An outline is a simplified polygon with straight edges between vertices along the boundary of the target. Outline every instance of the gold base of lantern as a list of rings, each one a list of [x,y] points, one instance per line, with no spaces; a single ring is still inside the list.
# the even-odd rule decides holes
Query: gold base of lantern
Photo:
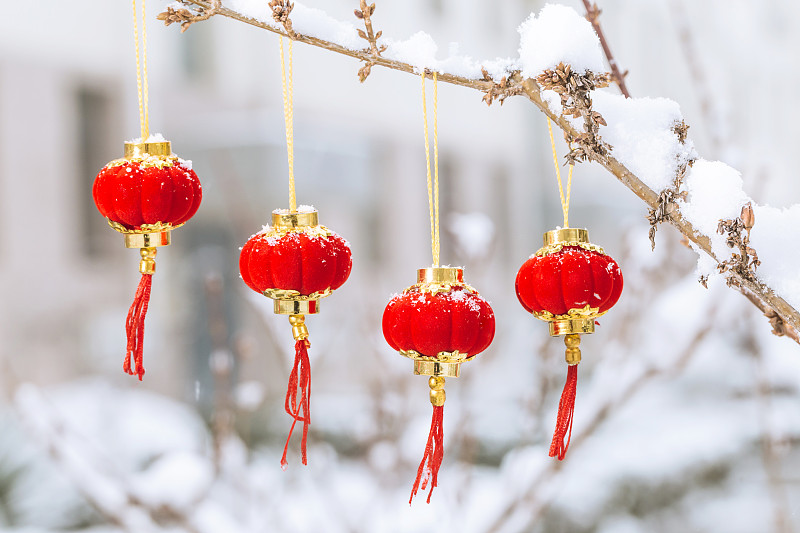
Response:
[[[159,223],[147,225],[143,225],[138,229],[130,229],[114,221],[107,219],[109,226],[124,235],[125,248],[152,248],[156,247],[167,246],[171,244],[171,231],[182,226],[182,224],[175,226],[168,224]]]
[[[274,300],[274,313],[284,315],[300,315],[317,314],[319,311],[319,300]]]
[[[277,289],[268,289],[262,292],[266,296],[274,300],[274,313],[286,315],[307,314],[315,314],[319,312],[319,300],[333,293],[330,289],[313,293],[309,295],[302,295],[298,291]]]
[[[460,364],[468,361],[473,357],[468,354],[456,351],[452,352],[440,352],[434,357],[423,355],[413,350],[402,350],[398,352],[404,356],[414,360],[414,375],[421,375],[451,377],[459,377],[460,373]]]
[[[126,233],[124,237],[126,248],[148,248],[166,246],[171,245],[171,235],[169,230],[164,230],[164,231],[145,233]]]
[[[578,318],[576,319],[562,319],[549,322],[549,330],[551,336],[558,336],[576,334],[590,334],[595,332],[595,323],[594,318]]]
[[[414,360],[414,375],[422,375],[442,377],[460,377],[460,363],[447,363],[424,360]]]

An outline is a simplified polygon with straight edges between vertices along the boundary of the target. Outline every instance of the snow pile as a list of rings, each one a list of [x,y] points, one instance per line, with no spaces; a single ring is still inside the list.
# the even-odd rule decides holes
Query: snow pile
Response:
[[[800,239],[800,205],[784,210],[758,205],[744,192],[742,177],[737,170],[721,162],[713,162],[700,159],[688,168],[679,190],[686,193],[685,201],[679,201],[680,212],[699,232],[709,237],[714,255],[720,260],[728,260],[736,251],[727,246],[726,237],[717,232],[719,221],[739,218],[743,206],[749,203],[754,206],[755,225],[751,233],[750,245],[755,249],[762,264],[756,271],[757,277],[796,308],[800,308],[800,278],[794,265],[800,264],[800,249],[787,245]],[[612,146],[611,155],[637,176],[643,183],[657,193],[672,187],[679,168],[697,157],[693,143],[688,139],[682,144],[673,128],[683,120],[678,104],[666,98],[642,98],[630,99],[605,91],[593,91],[593,108],[602,114],[608,125],[600,128],[601,138]],[[713,277],[718,275],[715,261],[693,245],[698,255],[698,275]],[[560,104],[556,98],[546,99],[551,108],[560,110]]]
[[[743,206],[749,203],[753,205],[755,222],[750,234],[750,245],[756,252],[762,264],[756,269],[756,276],[795,308],[800,308],[800,274],[796,266],[800,263],[800,249],[795,244],[800,238],[800,204],[784,210],[757,204],[744,192],[742,177],[737,170],[721,162],[698,160],[690,169],[680,190],[688,192],[686,200],[679,203],[681,213],[697,230],[710,238],[713,253],[721,260],[726,260],[739,251],[726,246],[726,237],[717,232],[719,221],[738,218]],[[715,263],[698,250],[699,255],[698,274],[712,277],[716,275]]]
[[[388,40],[388,48],[383,55],[390,59],[405,62],[411,64],[420,72],[426,68],[433,68],[438,71],[438,62],[435,57],[438,47],[432,37],[425,32],[419,31],[407,39],[402,41]]]
[[[787,209],[780,209],[767,206],[754,206],[755,222],[750,234],[751,245],[756,251],[762,263],[756,271],[758,277],[796,309],[800,309],[800,252],[800,248],[797,244],[800,240],[800,205],[795,205]]]
[[[498,58],[492,61],[477,61],[470,57],[459,53],[458,43],[451,43],[446,58],[439,60],[435,58],[439,47],[430,35],[421,31],[404,40],[382,39],[388,47],[381,56],[394,60],[410,64],[419,72],[427,69],[472,79],[483,79],[483,68],[495,81],[499,81],[517,68],[516,61],[509,58]]]
[[[596,90],[592,95],[594,109],[601,114],[609,126],[601,126],[600,133],[603,139],[613,147],[612,155],[653,190],[658,192],[671,186],[679,167],[696,156],[692,142],[687,140],[685,144],[680,143],[677,135],[672,129],[683,121],[679,106],[676,102],[665,98],[644,98],[628,99],[621,95]]]
[[[599,40],[591,24],[573,9],[562,5],[547,4],[540,12],[538,17],[532,14],[518,29],[521,39],[519,50],[522,74],[525,77],[537,77],[543,70],[555,68],[560,62],[569,63],[576,72],[584,72],[588,70],[598,73],[605,71]]]
[[[273,27],[278,27],[272,17],[272,13],[267,2],[256,0],[226,0],[225,6],[245,16],[267,24]]]
[[[302,34],[337,43],[352,50],[358,50],[366,47],[366,41],[360,38],[354,25],[348,22],[336,20],[320,9],[310,8],[295,2],[291,17],[294,31]]]
[[[698,160],[689,170],[681,190],[688,193],[686,201],[680,203],[680,210],[683,215],[697,230],[710,238],[713,253],[721,260],[730,257],[731,249],[727,247],[725,237],[717,233],[719,220],[735,219],[740,215],[742,207],[750,200],[743,190],[743,182],[739,172],[723,163]]]

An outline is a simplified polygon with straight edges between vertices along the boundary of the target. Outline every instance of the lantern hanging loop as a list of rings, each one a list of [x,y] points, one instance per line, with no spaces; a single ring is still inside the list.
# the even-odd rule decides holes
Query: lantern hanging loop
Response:
[[[293,118],[293,43],[292,39],[288,39],[288,53],[284,52],[283,36],[279,37],[282,90],[284,112],[285,130],[289,176],[289,212],[294,214],[297,210],[294,171],[294,159]],[[288,76],[286,65],[288,63]],[[286,57],[288,54],[288,61]]]
[[[564,221],[564,228],[569,228],[569,210],[572,180],[574,164],[570,163],[569,166],[566,196],[564,194],[560,170],[553,132],[551,119],[547,116],[547,121],[550,141],[558,186]]]
[[[431,165],[430,156],[428,119],[425,84],[426,73],[424,70],[421,74],[422,86],[422,101],[426,163],[427,184],[430,219],[433,266],[438,267],[440,263],[439,202],[438,146],[438,75],[436,71],[432,71],[433,87],[433,127],[434,133],[433,137],[434,143],[433,182],[431,178]]]
[[[136,58],[137,94],[138,98],[140,125],[140,133],[142,142],[146,142],[149,136],[148,78],[147,73],[147,42],[146,19],[146,4],[145,0],[141,0],[141,36],[138,30],[138,21],[139,17],[137,9],[137,0],[132,0],[133,16],[134,46]]]

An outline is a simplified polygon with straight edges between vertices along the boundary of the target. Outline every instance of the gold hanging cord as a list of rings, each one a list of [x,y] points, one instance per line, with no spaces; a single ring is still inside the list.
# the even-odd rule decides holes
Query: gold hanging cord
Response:
[[[568,179],[566,197],[563,190],[559,164],[558,161],[551,120],[548,116],[547,121],[554,163],[558,185],[564,221],[563,228],[569,228],[569,223],[568,216],[570,200],[572,178],[574,166],[573,163],[569,165]]]
[[[146,20],[146,9],[145,0],[141,0],[141,16],[142,20],[141,43],[138,28],[137,0],[132,0],[133,14],[134,44],[135,42],[137,87],[140,122],[140,130],[142,142],[146,142],[149,135],[148,87],[147,64],[147,43]]]
[[[433,184],[431,177],[431,169],[429,143],[429,133],[427,111],[425,82],[426,76],[425,71],[421,73],[422,85],[422,99],[427,177],[427,183],[430,217],[433,266],[438,267],[440,262],[439,217],[439,187],[438,164],[438,77],[436,70],[432,73],[433,83],[433,100],[434,144]]]
[[[285,57],[284,47],[283,43],[284,39],[282,35],[279,39],[280,47],[280,56],[282,83],[282,88],[284,111],[287,153],[289,173],[289,207],[291,214],[297,211],[295,186],[294,171],[293,132],[293,72],[292,49],[293,42],[290,38],[288,41],[288,77],[286,66],[287,61]]]

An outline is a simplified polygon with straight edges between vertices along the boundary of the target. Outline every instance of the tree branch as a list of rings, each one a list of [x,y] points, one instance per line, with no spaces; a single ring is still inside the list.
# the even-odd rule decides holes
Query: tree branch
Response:
[[[626,70],[623,74],[620,71],[618,65],[611,52],[599,23],[598,18],[602,11],[598,8],[597,4],[590,4],[588,0],[582,0],[587,13],[585,18],[591,23],[598,37],[604,53],[609,63],[611,70],[611,74],[614,81],[618,86],[622,94],[627,98],[631,97],[624,81],[628,73]]]
[[[665,206],[659,201],[659,193],[651,189],[637,176],[611,155],[599,150],[586,149],[586,158],[600,164],[644,202],[652,210],[658,209],[664,212],[664,220],[669,222],[690,241],[720,264],[726,258],[719,258],[712,251],[709,236],[703,234],[682,216],[676,204],[672,202]],[[305,43],[376,65],[403,72],[418,74],[419,69],[410,64],[375,55],[371,49],[353,50],[337,43],[293,32],[291,36],[284,30],[261,21],[253,19],[223,6],[216,9],[214,13]],[[733,287],[749,297],[752,301],[761,302],[757,306],[771,319],[780,320],[780,327],[772,330],[779,334],[783,333],[797,342],[800,329],[800,313],[773,291],[757,281],[747,279],[737,272],[728,272],[729,277],[734,279]],[[568,138],[579,138],[585,133],[576,130],[566,118],[553,112],[543,100],[540,87],[533,78],[523,79],[519,73],[513,73],[506,81],[506,85],[502,90],[524,96],[563,130]],[[473,79],[441,71],[438,75],[438,81],[471,88],[486,93],[498,90],[500,84],[488,79]],[[207,0],[182,0],[186,5],[193,4],[206,10],[217,7]]]

